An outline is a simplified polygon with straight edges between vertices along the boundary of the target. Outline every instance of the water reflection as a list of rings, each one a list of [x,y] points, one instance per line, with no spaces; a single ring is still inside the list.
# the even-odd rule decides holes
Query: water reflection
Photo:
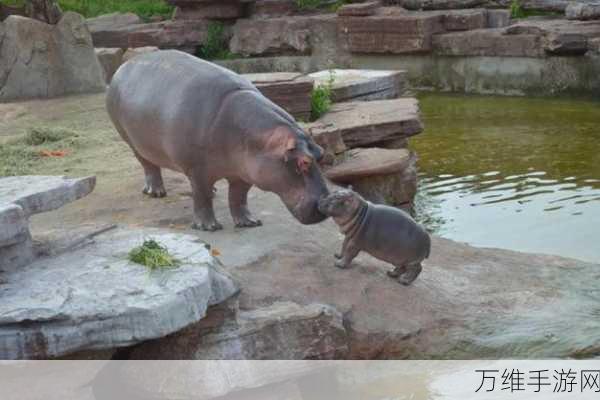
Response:
[[[411,145],[419,153],[420,185],[416,207],[418,218],[436,233],[449,238],[477,245],[562,255],[591,261],[600,262],[600,153],[600,103],[577,100],[531,99],[426,94],[420,97],[426,132],[413,140]]]

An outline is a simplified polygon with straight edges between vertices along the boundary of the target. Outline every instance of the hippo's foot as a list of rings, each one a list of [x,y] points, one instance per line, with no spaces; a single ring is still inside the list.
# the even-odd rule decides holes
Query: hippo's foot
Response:
[[[339,258],[337,259],[336,259],[334,263],[335,267],[339,268],[340,269],[347,269],[349,265],[345,261],[345,260]]]
[[[406,266],[398,266],[400,267],[395,267],[393,270],[389,271],[387,271],[387,275],[392,278],[397,278],[406,271]]]
[[[236,219],[235,220],[235,227],[238,228],[248,228],[262,226],[262,221],[258,219],[254,219],[249,216],[244,216],[244,217]]]
[[[162,184],[158,185],[154,185],[150,184],[147,183],[142,190],[143,194],[145,194],[153,198],[161,198],[166,196],[166,191],[163,185]]]
[[[406,286],[410,285],[410,284],[416,280],[416,279],[420,274],[422,270],[422,266],[419,264],[411,266],[406,270],[407,271],[398,276],[397,281],[402,284]]]
[[[207,223],[201,222],[194,222],[191,227],[194,229],[212,232],[223,229],[222,225],[216,221],[212,221]]]

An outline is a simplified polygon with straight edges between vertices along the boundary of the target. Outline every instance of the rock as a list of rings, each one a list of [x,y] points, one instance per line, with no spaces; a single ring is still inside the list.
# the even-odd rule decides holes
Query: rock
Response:
[[[501,28],[505,27],[509,25],[511,16],[509,10],[487,9],[486,11],[487,21],[486,28]]]
[[[433,45],[435,53],[440,55],[457,56],[527,57],[540,57],[544,54],[541,43],[541,36],[534,34],[520,34],[508,35],[501,29],[482,29],[476,30],[438,35],[434,37]]]
[[[145,46],[147,47],[128,48],[123,55],[122,59],[122,63],[124,63],[128,61],[137,56],[148,53],[154,52],[160,50],[156,47],[152,46]]]
[[[378,70],[362,70],[340,69],[334,69],[316,72],[308,75],[315,80],[315,86],[320,85],[327,85],[332,79],[331,92],[333,101],[337,102],[362,100],[366,101],[396,98],[400,96],[405,92],[407,87],[406,72],[401,70],[392,71]]]
[[[291,53],[298,54],[307,54],[311,52],[310,33],[311,18],[303,17],[295,17],[291,18],[275,18],[266,20],[252,19],[239,19],[233,27],[233,34],[230,44],[230,49],[233,53],[240,54],[245,56],[277,54],[278,55]]]
[[[238,311],[233,320],[226,320],[221,327],[208,329],[199,325],[188,328],[174,335],[138,346],[130,356],[135,359],[255,360],[276,359],[287,359],[291,360],[344,358],[348,352],[346,332],[343,325],[342,315],[330,307],[318,304],[311,304],[304,306],[291,302],[276,302],[268,306],[247,311]]]
[[[315,135],[334,135],[339,131],[345,144],[348,148],[377,146],[386,147],[386,142],[415,135],[421,132],[423,127],[419,114],[418,101],[413,98],[399,98],[401,99],[381,100],[361,102],[336,103],[331,108],[329,112],[307,127]]]
[[[75,13],[67,12],[57,25],[51,25],[28,18],[12,15],[0,24],[0,92],[0,101],[5,101],[41,97],[45,98],[74,93],[97,92],[104,90],[105,86],[101,67],[95,55],[90,35],[81,16]]]
[[[248,14],[253,18],[274,18],[292,15],[298,12],[299,9],[295,0],[260,0],[251,2],[248,6]]]
[[[223,20],[239,18],[243,16],[243,4],[235,0],[206,1],[194,2],[175,0],[169,0],[169,3],[177,6],[173,16],[174,19],[200,19]]]
[[[353,53],[385,53],[400,54],[429,52],[431,50],[432,36],[444,31],[442,15],[436,14],[432,15],[419,13],[411,13],[381,8],[376,15],[361,17],[346,17],[338,19],[339,34],[344,48]]]
[[[177,49],[185,51],[192,52],[206,39],[209,21],[205,20],[167,20],[167,21],[148,23],[141,23],[121,25],[117,24],[114,27],[109,25],[103,25],[98,23],[90,25],[90,30],[92,34],[94,44],[96,47],[119,48],[126,49],[132,47],[142,47],[151,46],[158,47],[162,49]]]
[[[74,251],[55,257],[41,259],[25,267],[3,273],[4,284],[0,285],[0,359],[20,359],[56,357],[78,351],[97,350],[126,346],[168,335],[204,317],[207,307],[222,302],[237,292],[237,288],[228,276],[221,272],[217,262],[195,236],[152,230],[121,230],[114,233],[98,236],[94,242]],[[172,254],[183,262],[179,267],[151,272],[144,266],[128,261],[127,254],[134,247],[139,245],[150,236],[167,247]]]
[[[397,0],[396,4],[401,6],[409,10],[438,10],[461,9],[470,9],[484,6],[489,1],[485,0]]]
[[[567,19],[572,20],[587,20],[600,19],[600,3],[583,3],[573,2],[568,4],[565,10],[565,15]]]
[[[485,9],[472,9],[468,10],[451,10],[442,12],[443,18],[443,22],[445,30],[450,31],[462,31],[487,28],[488,21],[487,18],[487,13]]]
[[[109,84],[112,78],[112,77],[123,61],[123,57],[124,51],[120,48],[96,48],[95,51],[99,61],[104,71],[104,75],[106,83]]]
[[[95,186],[95,177],[91,177],[75,179],[67,179],[63,177],[45,176],[19,176],[0,178],[0,269],[12,269],[21,267],[33,261],[36,254],[31,239],[29,228],[29,216],[36,214],[54,210],[83,197],[92,192]]]
[[[34,19],[50,24],[56,24],[62,17],[62,11],[56,0],[29,0],[25,2],[25,15],[30,18]]]
[[[95,34],[102,32],[110,32],[118,29],[131,27],[130,26],[143,23],[142,19],[136,14],[130,12],[128,13],[115,13],[107,14],[92,18],[88,18],[86,21],[89,30]]]
[[[373,15],[375,12],[381,5],[379,1],[366,1],[368,2],[360,3],[348,4],[341,6],[337,11],[338,16],[366,16]]]
[[[313,80],[310,78],[299,73],[292,73],[276,72],[274,73],[269,73],[249,74],[243,75],[255,85],[263,95],[284,109],[296,118],[303,120],[309,120],[311,111],[311,94],[313,87]]]
[[[588,47],[591,54],[596,54],[594,55],[600,54],[600,38],[595,38],[593,39],[589,39],[588,42]]]
[[[336,183],[344,185],[352,185],[353,189],[369,201],[380,204],[385,204],[410,208],[415,196],[417,187],[416,160],[414,153],[406,149],[392,149],[368,148],[350,150],[342,155],[338,163],[324,171],[327,178]]]

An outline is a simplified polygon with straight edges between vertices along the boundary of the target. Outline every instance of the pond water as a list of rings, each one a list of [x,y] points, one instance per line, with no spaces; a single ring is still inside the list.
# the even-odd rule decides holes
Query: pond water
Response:
[[[517,98],[430,94],[419,95],[425,131],[411,140],[411,147],[419,154],[419,190],[416,201],[417,218],[437,235],[478,246],[495,247],[522,251],[560,255],[600,263],[600,102],[582,100]]]

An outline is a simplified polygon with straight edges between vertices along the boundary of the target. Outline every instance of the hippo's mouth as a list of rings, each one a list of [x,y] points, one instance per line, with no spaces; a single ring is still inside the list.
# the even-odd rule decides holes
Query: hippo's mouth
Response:
[[[326,219],[327,215],[321,212],[319,205],[319,200],[307,200],[305,196],[302,196],[299,200],[294,207],[288,209],[297,220],[303,224],[313,224],[318,223]]]

